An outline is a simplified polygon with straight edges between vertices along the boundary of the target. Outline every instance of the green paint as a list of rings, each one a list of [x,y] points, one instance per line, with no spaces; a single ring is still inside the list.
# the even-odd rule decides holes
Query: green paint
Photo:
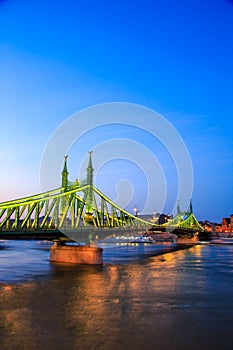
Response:
[[[92,152],[89,152],[89,157],[86,180],[82,181],[80,186],[78,181],[74,182],[69,185],[68,179],[67,160],[67,156],[64,157],[64,163],[62,173],[62,185],[60,188],[31,196],[6,202],[0,203],[0,230],[4,232],[8,230],[24,230],[29,231],[34,230],[38,231],[60,229],[76,229],[89,226],[106,228],[117,227],[130,227],[141,228],[145,231],[154,225],[126,211],[118,206],[93,185],[93,174],[94,170],[92,164]],[[180,212],[179,201],[177,207],[177,215],[168,222],[162,225],[156,225],[157,228],[165,229],[184,228],[191,228],[194,232],[203,230],[196,219],[193,213],[192,203],[190,200],[190,212]]]
[[[62,173],[62,188],[64,188],[65,190],[68,185],[68,176],[69,174],[67,170],[67,160],[68,156],[64,156],[64,163]]]

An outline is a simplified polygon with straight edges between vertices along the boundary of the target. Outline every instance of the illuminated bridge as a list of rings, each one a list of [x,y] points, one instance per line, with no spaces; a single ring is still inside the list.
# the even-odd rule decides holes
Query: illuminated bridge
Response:
[[[171,232],[178,229],[183,230],[188,230],[193,234],[198,231],[204,231],[193,214],[191,203],[189,212],[181,213],[178,207],[178,214],[172,219],[162,225],[156,225],[130,213],[115,204],[98,189],[93,185],[93,179],[92,152],[89,152],[89,158],[86,179],[81,182],[69,182],[68,178],[67,161],[66,155],[62,172],[62,179],[60,188],[35,195],[5,202],[0,203],[0,239],[28,238],[69,240],[89,242],[95,239],[102,239],[113,234],[124,234],[132,232],[145,232],[151,229],[158,231],[162,231]]]

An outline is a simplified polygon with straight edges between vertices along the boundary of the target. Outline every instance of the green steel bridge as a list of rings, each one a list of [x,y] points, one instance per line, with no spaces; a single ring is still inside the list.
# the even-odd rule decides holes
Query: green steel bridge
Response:
[[[0,239],[28,239],[26,238],[71,240],[89,242],[96,239],[102,239],[113,234],[122,234],[144,232],[150,230],[170,232],[179,230],[184,230],[188,231],[192,234],[203,230],[194,216],[191,203],[189,212],[180,212],[179,207],[176,217],[161,225],[154,224],[130,213],[120,207],[113,202],[94,186],[93,179],[92,152],[89,152],[89,158],[86,179],[81,182],[69,182],[68,178],[67,161],[67,156],[65,156],[62,176],[61,187],[53,190],[27,197],[0,203]]]

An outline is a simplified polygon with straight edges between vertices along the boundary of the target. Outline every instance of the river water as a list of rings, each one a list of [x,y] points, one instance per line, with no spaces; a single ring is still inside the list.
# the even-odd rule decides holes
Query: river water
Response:
[[[174,243],[155,244],[104,245],[104,266],[72,266],[64,264],[50,264],[49,259],[49,251],[50,243],[39,241],[8,241],[0,243],[0,331],[1,349],[96,349],[111,350],[120,349],[197,350],[233,350],[233,245],[200,245],[174,251],[177,247]]]

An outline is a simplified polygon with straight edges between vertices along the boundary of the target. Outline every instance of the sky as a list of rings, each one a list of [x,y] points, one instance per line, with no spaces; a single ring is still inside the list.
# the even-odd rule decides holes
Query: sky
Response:
[[[1,123],[0,152],[1,171],[0,176],[0,202],[41,192],[41,163],[49,141],[59,127],[72,115],[91,106],[113,102],[122,102],[144,106],[159,113],[175,128],[186,146],[191,159],[193,171],[193,186],[192,199],[195,216],[199,219],[220,222],[222,218],[233,214],[233,187],[232,183],[233,165],[233,91],[233,0],[153,0],[135,1],[127,0],[114,2],[108,1],[91,1],[68,0],[64,2],[53,1],[3,0],[0,4],[0,119]],[[83,133],[67,151],[70,180],[85,176],[81,168],[86,166],[88,151],[93,149],[93,167],[98,161],[98,153],[107,154],[101,168],[96,173],[95,183],[102,192],[132,212],[134,205],[142,212],[148,196],[150,197],[149,208],[151,212],[158,210],[158,203],[152,199],[165,195],[163,212],[171,213],[177,200],[178,186],[176,165],[166,147],[149,133],[139,129],[135,125],[111,124],[111,116],[108,125],[103,125]],[[139,166],[133,157],[123,157],[121,140],[130,142],[138,159]],[[153,166],[137,149],[138,144],[147,154],[153,154],[159,163]],[[147,194],[151,179],[158,188],[152,193]],[[85,129],[85,118],[80,118],[80,128]],[[159,191],[165,183],[166,194]],[[61,168],[64,157],[61,153]],[[55,178],[54,187],[59,186]]]

